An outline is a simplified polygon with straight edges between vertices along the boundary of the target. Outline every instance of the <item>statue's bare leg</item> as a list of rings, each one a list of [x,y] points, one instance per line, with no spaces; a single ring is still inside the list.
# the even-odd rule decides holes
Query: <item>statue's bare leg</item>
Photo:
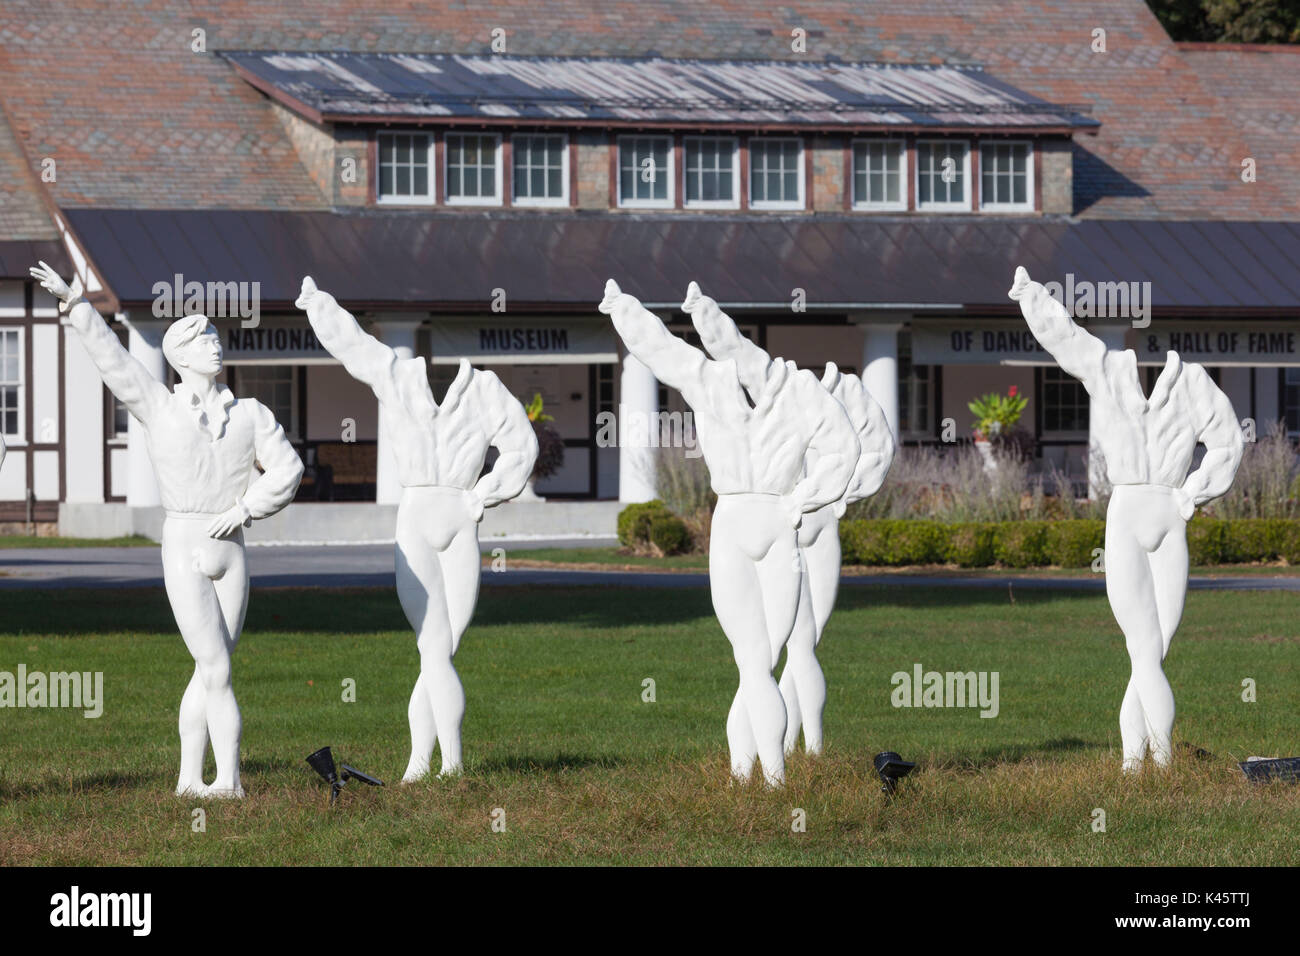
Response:
[[[1171,738],[1174,716],[1174,695],[1161,666],[1165,647],[1155,579],[1152,572],[1151,552],[1161,547],[1170,532],[1183,532],[1173,497],[1137,486],[1116,486],[1108,509],[1105,558],[1107,594],[1116,620],[1124,634],[1132,668],[1120,716],[1124,771],[1131,772],[1140,769],[1148,747],[1157,765],[1166,765],[1172,757]],[[1176,548],[1165,554],[1176,556]]]
[[[405,488],[398,516],[396,566],[398,595],[405,614],[417,635],[421,671],[407,707],[412,739],[411,755],[403,780],[410,783],[428,773],[435,743],[441,745],[442,774],[459,772],[462,766],[461,729],[465,707],[464,691],[453,665],[453,654],[472,613],[477,594],[479,567],[477,528],[465,501],[440,489]],[[472,585],[469,581],[469,565],[473,570]]]
[[[780,685],[787,707],[786,754],[792,753],[796,746],[801,725],[806,752],[819,755],[823,749],[823,717],[826,699],[826,681],[816,655],[816,650],[835,604],[841,567],[841,548],[838,533],[838,522],[830,511],[830,518],[802,548],[805,572],[798,613],[787,647],[787,658]],[[805,522],[816,519],[821,511],[805,517]]]
[[[163,560],[166,591],[181,635],[196,663],[197,690],[193,678],[182,701],[182,774],[176,792],[194,794],[195,777],[201,782],[203,750],[194,751],[201,738],[196,729],[197,708],[201,702],[208,737],[212,744],[217,771],[215,783],[200,791],[200,795],[242,797],[239,773],[239,749],[243,725],[231,682],[231,653],[239,635],[231,636],[228,619],[242,624],[247,597],[247,576],[241,532],[221,541],[207,536],[204,520],[169,518],[164,526]]]
[[[776,787],[784,783],[784,754],[785,706],[772,672],[773,654],[788,638],[798,604],[799,572],[792,559],[795,541],[779,497],[724,495],[715,512],[710,544],[710,588],[719,622],[732,645],[739,674],[739,689],[728,719],[728,736],[734,777],[748,780],[756,756],[763,766],[765,782]]]

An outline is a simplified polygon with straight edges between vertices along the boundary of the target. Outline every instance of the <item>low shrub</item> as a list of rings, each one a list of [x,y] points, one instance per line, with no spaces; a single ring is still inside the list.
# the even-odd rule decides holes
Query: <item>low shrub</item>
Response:
[[[990,523],[963,522],[948,525],[949,533],[945,558],[950,563],[954,563],[962,567],[986,567],[994,563],[995,554],[994,537],[994,525]]]
[[[1013,568],[1025,568],[1042,566],[1050,563],[1047,547],[1047,537],[1048,521],[1005,521],[995,526],[994,537],[994,559],[1001,565]]]
[[[1104,521],[1096,519],[1076,519],[1048,523],[1045,536],[1045,549],[1048,563],[1065,568],[1078,568],[1091,567],[1097,556],[1096,552],[1104,547]]]
[[[691,534],[685,522],[674,514],[659,514],[651,518],[649,525],[649,542],[663,555],[673,555],[689,550],[691,545]]]
[[[650,526],[653,519],[662,516],[670,516],[671,512],[661,500],[656,499],[648,502],[631,504],[620,511],[617,521],[617,533],[621,545],[626,548],[645,547],[650,541]]]

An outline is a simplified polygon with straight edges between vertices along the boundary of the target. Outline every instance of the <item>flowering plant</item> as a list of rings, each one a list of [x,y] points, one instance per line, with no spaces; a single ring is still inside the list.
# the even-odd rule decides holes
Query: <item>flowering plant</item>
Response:
[[[1006,395],[988,393],[968,403],[969,410],[977,417],[972,426],[977,440],[988,440],[999,436],[1015,427],[1028,403],[1027,399],[1019,395],[1017,386],[1012,385]]]

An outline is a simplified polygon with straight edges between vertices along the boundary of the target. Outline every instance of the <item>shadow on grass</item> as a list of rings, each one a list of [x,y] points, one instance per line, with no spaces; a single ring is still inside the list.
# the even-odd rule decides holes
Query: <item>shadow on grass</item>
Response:
[[[162,790],[171,793],[175,786],[174,774],[151,771],[134,771],[130,772],[106,772],[91,774],[70,779],[47,776],[40,780],[28,783],[22,782],[0,781],[0,800],[37,796],[45,794],[61,794],[68,795],[86,791]]]
[[[675,624],[714,617],[708,589],[625,588],[602,586],[518,586],[482,594],[471,627],[547,623],[594,629]],[[162,588],[109,589],[42,590],[6,592],[4,629],[8,633],[29,634],[178,633]],[[318,632],[336,635],[411,631],[393,590],[386,588],[288,588],[269,590],[253,588],[245,628],[247,632]],[[877,608],[932,610],[939,608],[1001,608],[1013,603],[1006,588],[945,588],[939,580],[934,587],[896,587],[886,582],[840,589],[838,609]],[[1016,591],[1013,602],[1019,609],[1067,599],[1096,602],[1098,594],[1075,590]]]
[[[624,761],[616,757],[561,753],[546,757],[526,755],[495,758],[488,758],[473,762],[468,769],[472,773],[485,773],[497,771],[505,771],[524,774],[541,772],[550,773],[577,770],[600,769],[615,769],[623,765]]]
[[[1074,737],[1065,737],[1034,745],[1023,744],[985,749],[982,753],[966,756],[946,755],[935,761],[934,768],[974,773],[999,765],[1023,763],[1055,755],[1085,751],[1101,751],[1105,749],[1105,744],[1090,742]]]

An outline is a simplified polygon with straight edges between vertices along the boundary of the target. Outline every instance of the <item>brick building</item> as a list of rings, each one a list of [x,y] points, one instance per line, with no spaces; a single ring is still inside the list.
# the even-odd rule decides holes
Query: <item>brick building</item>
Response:
[[[150,529],[158,499],[136,426],[106,391],[25,270],[38,258],[78,274],[139,359],[165,376],[159,336],[194,282],[222,334],[231,385],[269,404],[317,471],[302,496],[353,502],[339,535],[363,536],[398,493],[374,397],[319,348],[291,301],[308,273],[395,347],[430,358],[433,393],[440,396],[460,356],[496,370],[522,400],[541,392],[567,444],[564,470],[537,487],[547,498],[610,502],[562,512],[573,530],[605,530],[617,503],[653,493],[638,450],[599,441],[600,413],[680,411],[680,401],[627,356],[594,306],[609,275],[684,330],[677,304],[693,278],[770,351],[814,368],[830,360],[863,375],[905,442],[938,441],[946,419],[966,435],[970,397],[1014,385],[1032,398],[1027,413],[1043,459],[1080,477],[1089,440],[1088,396],[1033,344],[1006,293],[1015,264],[1061,284],[1083,322],[1115,348],[1132,347],[1153,376],[1171,347],[1211,368],[1241,414],[1300,433],[1300,188],[1296,184],[1295,48],[1172,43],[1142,1],[818,3],[797,11],[748,2],[481,3],[394,10],[388,3],[319,2],[299,16],[235,1],[202,16],[187,3],[156,0],[117,10],[78,0],[13,2],[0,43],[0,423],[11,451],[0,479],[0,521],[59,522],[66,534]],[[270,523],[264,534],[294,538],[302,530]]]

